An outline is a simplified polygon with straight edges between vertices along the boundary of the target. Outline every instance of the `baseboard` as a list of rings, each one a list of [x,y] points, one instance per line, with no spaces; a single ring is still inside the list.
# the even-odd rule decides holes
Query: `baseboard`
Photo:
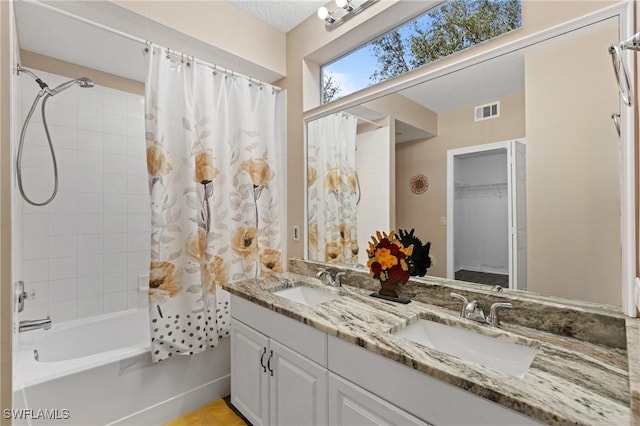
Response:
[[[230,394],[230,375],[226,375],[215,380],[151,406],[108,424],[107,426],[141,426],[145,425],[156,426],[177,418],[202,406],[216,399],[222,398]]]

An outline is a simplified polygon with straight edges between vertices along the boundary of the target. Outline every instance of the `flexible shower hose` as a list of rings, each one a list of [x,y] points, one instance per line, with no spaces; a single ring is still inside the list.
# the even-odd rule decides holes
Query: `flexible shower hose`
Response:
[[[45,109],[47,100],[51,95],[42,89],[36,96],[27,116],[21,132],[16,162],[17,170],[17,179],[19,191],[26,202],[34,206],[44,206],[52,202],[58,191],[58,175],[57,162],[46,119]],[[54,177],[54,187],[52,195],[45,201],[40,203],[31,200],[25,193],[22,180],[22,155],[24,144],[24,140],[29,123],[35,109],[39,101],[44,96],[41,109],[44,128],[53,163]]]

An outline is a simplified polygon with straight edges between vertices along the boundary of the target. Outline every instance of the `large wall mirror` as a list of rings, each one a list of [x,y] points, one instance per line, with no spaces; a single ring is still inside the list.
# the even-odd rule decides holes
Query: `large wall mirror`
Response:
[[[622,299],[621,202],[620,140],[611,117],[621,111],[618,91],[607,47],[619,39],[619,17],[601,20],[382,97],[307,122],[307,189],[308,259],[328,262],[366,265],[366,249],[371,236],[378,230],[411,229],[425,242],[430,240],[433,263],[427,275],[619,306]]]

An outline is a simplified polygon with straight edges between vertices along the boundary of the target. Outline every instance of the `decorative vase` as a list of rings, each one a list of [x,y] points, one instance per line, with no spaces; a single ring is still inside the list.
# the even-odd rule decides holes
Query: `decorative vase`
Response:
[[[396,282],[392,282],[389,280],[385,280],[387,281],[380,280],[381,286],[381,290],[380,288],[379,293],[380,295],[389,297],[398,298],[398,295],[396,290],[398,283]]]

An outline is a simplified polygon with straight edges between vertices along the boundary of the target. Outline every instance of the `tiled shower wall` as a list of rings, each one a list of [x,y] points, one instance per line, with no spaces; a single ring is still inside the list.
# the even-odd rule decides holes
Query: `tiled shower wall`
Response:
[[[35,319],[50,315],[55,323],[147,305],[146,292],[138,290],[138,282],[146,284],[149,265],[150,215],[145,153],[144,124],[144,98],[140,96],[104,87],[82,88],[75,86],[48,100],[47,105],[47,119],[58,163],[59,177],[59,193],[50,205],[37,208],[24,202],[16,188],[15,199],[22,226],[14,231],[22,243],[14,246],[21,249],[22,276],[16,278],[23,280],[29,296],[21,319]],[[31,120],[26,137],[22,165],[24,187],[29,197],[39,202],[47,199],[53,187],[53,171],[39,107]],[[39,88],[31,77],[22,73],[19,78],[23,121]],[[52,87],[70,79],[37,71],[38,75]]]

